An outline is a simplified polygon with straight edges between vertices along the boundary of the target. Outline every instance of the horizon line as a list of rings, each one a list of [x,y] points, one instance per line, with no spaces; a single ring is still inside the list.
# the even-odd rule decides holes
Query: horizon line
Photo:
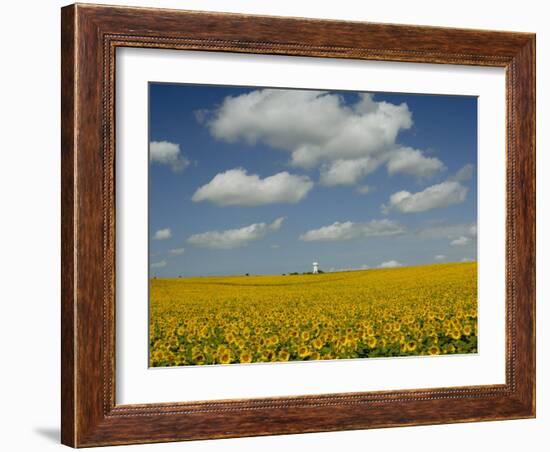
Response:
[[[293,272],[277,273],[259,273],[255,274],[251,273],[222,274],[210,275],[188,275],[166,276],[150,276],[149,279],[182,279],[199,278],[234,277],[276,276],[291,276],[314,275],[311,271],[307,272],[301,272],[291,271]],[[436,262],[420,264],[402,265],[394,267],[379,267],[340,269],[338,269],[331,271],[323,271],[321,268],[319,274],[323,274],[346,273],[379,270],[396,270],[414,267],[455,264],[468,264],[477,263],[477,259],[466,261],[458,261]]]

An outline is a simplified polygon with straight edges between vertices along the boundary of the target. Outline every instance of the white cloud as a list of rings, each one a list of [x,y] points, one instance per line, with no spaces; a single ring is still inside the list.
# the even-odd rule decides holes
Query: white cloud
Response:
[[[472,164],[468,164],[464,166],[455,174],[455,175],[451,177],[451,180],[459,182],[464,182],[469,180],[473,177],[474,167]]]
[[[280,217],[275,220],[269,225],[269,228],[273,230],[279,230],[286,218],[284,217]]]
[[[449,240],[457,238],[461,236],[465,236],[474,238],[477,234],[477,228],[475,224],[469,223],[463,224],[440,224],[421,229],[418,231],[418,235],[423,238],[434,239],[449,239]]]
[[[455,225],[442,224],[420,229],[417,233],[419,237],[427,239],[448,239],[451,246],[456,247],[466,246],[472,244],[474,244],[477,237],[477,227],[475,223],[465,224],[453,224]]]
[[[210,231],[193,235],[188,238],[187,242],[195,246],[204,248],[228,250],[244,246],[253,241],[261,239],[271,232],[278,230],[282,225],[284,221],[285,217],[281,217],[270,223],[256,223],[237,229],[231,229],[223,231]]]
[[[252,145],[263,143],[290,154],[290,162],[293,166],[310,169],[321,167],[321,183],[328,186],[354,184],[382,164],[386,164],[389,175],[399,173],[411,175],[419,179],[431,177],[447,169],[438,157],[427,157],[421,150],[398,146],[396,142],[399,132],[410,128],[413,124],[412,113],[406,103],[394,104],[383,101],[375,101],[372,94],[360,93],[354,103],[346,102],[342,95],[321,91],[270,89],[260,89],[236,96],[227,96],[220,106],[213,110],[199,110],[195,112],[198,121],[206,126],[216,139],[232,143],[242,142]]]
[[[356,223],[349,221],[342,223],[338,222],[316,229],[308,231],[300,236],[300,239],[304,241],[333,241],[348,240],[363,237],[389,236],[401,234],[405,232],[404,227],[392,220],[384,219],[382,220],[375,220],[365,223]]]
[[[328,186],[345,185],[354,185],[364,176],[372,172],[378,167],[378,163],[373,159],[369,157],[364,157],[364,158],[349,160],[336,160],[328,164],[323,165],[321,169],[320,180],[321,184]]]
[[[471,239],[465,236],[461,236],[451,241],[450,244],[452,246],[458,247],[460,246],[464,246],[468,245],[471,241]]]
[[[441,254],[440,255],[436,255],[434,258],[434,260],[445,260],[446,258],[446,256]]]
[[[407,147],[403,147],[389,154],[389,159],[387,165],[388,173],[391,175],[398,173],[408,174],[414,176],[419,179],[423,179],[432,177],[437,174],[446,170],[445,166],[437,157],[425,157],[421,151]]]
[[[378,267],[379,268],[394,268],[401,267],[402,265],[402,264],[395,260],[392,260],[381,263]]]
[[[167,266],[167,261],[165,260],[163,260],[158,262],[152,263],[151,264],[151,268],[162,268]]]
[[[361,194],[367,194],[371,192],[372,190],[372,188],[370,186],[364,185],[357,188],[356,191]]]
[[[280,245],[276,244],[272,244],[270,247],[273,249],[279,249],[280,247]]]
[[[393,210],[397,210],[403,213],[410,213],[423,212],[431,209],[448,207],[453,204],[457,204],[462,202],[466,199],[467,189],[459,183],[454,181],[445,181],[445,182],[431,186],[420,192],[412,193],[405,191],[397,192],[390,196],[389,204],[381,206],[384,213]]]
[[[465,257],[460,261],[463,262],[474,262],[474,259],[466,257]]]
[[[372,94],[366,93],[359,94],[355,103],[347,103],[341,95],[320,91],[263,89],[236,96],[228,96],[217,109],[209,111],[202,110],[195,112],[199,122],[205,124],[215,138],[231,143],[242,142],[252,145],[263,143],[290,154],[290,163],[294,166],[310,169],[316,167],[321,169],[320,183],[328,186],[341,185],[353,185],[386,162],[389,174],[403,173],[421,179],[431,177],[445,170],[445,166],[438,158],[425,156],[421,150],[400,146],[395,142],[399,132],[410,128],[413,123],[412,114],[406,103],[394,104],[383,101],[375,101]]]
[[[177,255],[183,255],[185,251],[186,250],[182,247],[183,248],[179,248],[171,249],[169,250],[169,254],[172,255],[176,256]]]
[[[172,235],[170,228],[165,228],[156,231],[153,237],[154,240],[164,240],[169,239],[173,236]]]
[[[255,206],[276,203],[296,203],[305,198],[313,186],[313,182],[306,176],[292,175],[285,171],[262,179],[257,175],[248,173],[241,167],[217,174],[209,183],[198,188],[191,199],[195,202],[209,201],[221,206]]]
[[[181,172],[191,163],[181,153],[180,146],[179,144],[166,141],[151,141],[149,147],[150,157],[150,161],[170,166],[174,172]]]
[[[348,106],[341,95],[317,91],[263,89],[234,97],[228,96],[217,110],[210,112],[210,117],[206,123],[215,138],[229,142],[243,141],[251,145],[262,142],[274,148],[290,152],[292,165],[310,169],[324,162],[330,162],[336,160],[352,160],[378,154],[395,148],[395,140],[400,130],[412,127],[412,115],[406,103],[397,105],[386,102],[375,102],[371,94],[360,94],[356,103]]]
[[[207,109],[198,109],[193,112],[196,119],[200,124],[203,124],[206,120],[209,114],[209,110]]]

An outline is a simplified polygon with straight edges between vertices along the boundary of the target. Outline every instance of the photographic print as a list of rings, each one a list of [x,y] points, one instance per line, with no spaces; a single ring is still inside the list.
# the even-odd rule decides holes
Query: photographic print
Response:
[[[477,97],[464,96],[149,83],[149,365],[153,367],[265,363],[477,353]]]
[[[536,417],[536,296],[535,33],[324,20],[78,4],[62,7],[61,24],[61,442],[72,447],[87,447],[481,421]]]

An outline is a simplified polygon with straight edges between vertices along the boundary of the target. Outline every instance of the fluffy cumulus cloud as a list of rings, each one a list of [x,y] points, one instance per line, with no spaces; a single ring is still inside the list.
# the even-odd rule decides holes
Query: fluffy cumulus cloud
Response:
[[[158,268],[163,268],[167,266],[167,262],[166,260],[162,260],[157,262],[151,263],[151,268],[160,269]]]
[[[457,238],[452,240],[451,239],[450,245],[452,246],[459,247],[468,245],[471,241],[471,239],[465,236],[461,236]]]
[[[395,260],[391,260],[389,261],[383,262],[377,267],[380,268],[394,268],[401,267],[402,265],[402,264]]]
[[[247,174],[246,169],[236,168],[218,174],[208,183],[198,188],[191,199],[195,202],[208,201],[220,206],[256,206],[277,203],[296,203],[305,198],[313,186],[313,182],[306,176],[292,175],[285,171],[263,179],[254,174]]]
[[[440,224],[421,229],[418,232],[418,236],[428,239],[445,239],[449,240],[449,245],[456,247],[462,247],[476,244],[477,234],[477,225],[473,223],[465,223],[463,224]]]
[[[156,231],[153,237],[154,240],[166,240],[171,238],[172,236],[171,229],[169,228],[165,228]]]
[[[434,260],[439,260],[437,261],[445,260],[446,258],[446,256],[441,254],[434,256]]]
[[[396,140],[399,132],[410,128],[413,123],[411,112],[405,102],[398,105],[383,101],[375,101],[372,95],[367,93],[359,94],[355,103],[347,104],[339,94],[315,91],[261,89],[237,96],[228,96],[216,110],[207,112],[201,111],[199,117],[215,138],[231,143],[244,142],[251,145],[263,143],[280,150],[290,153],[290,164],[304,168],[323,166],[324,182],[329,185],[349,184],[373,170],[380,164],[393,161],[387,169],[393,173],[402,172],[424,177],[442,170],[445,166],[436,158],[424,157],[421,151],[405,148],[397,152]],[[341,161],[355,161],[360,163],[362,169],[344,165]],[[348,176],[344,176],[346,169],[352,173]],[[369,163],[360,159],[371,158]]]
[[[433,185],[417,193],[411,193],[407,191],[400,191],[391,195],[388,204],[382,206],[382,210],[386,213],[391,210],[395,210],[404,213],[416,213],[438,208],[443,208],[455,204],[461,203],[465,201],[467,192],[467,188],[455,181],[446,181],[439,184]]]
[[[420,179],[424,179],[432,177],[446,170],[445,166],[437,157],[425,157],[421,151],[412,148],[404,147],[392,152],[388,157],[387,169],[390,175],[398,173],[408,174]]]
[[[338,241],[354,239],[365,237],[373,237],[392,236],[401,234],[405,232],[405,228],[395,221],[384,219],[382,220],[375,220],[365,223],[355,223],[350,221],[344,222],[336,222],[330,225],[324,226],[320,228],[308,231],[300,236],[300,239],[304,241]]]
[[[373,159],[368,157],[358,159],[346,160],[339,159],[329,164],[325,164],[321,169],[320,179],[320,183],[327,186],[346,185],[354,185],[364,176],[372,172],[378,167],[378,163]]]
[[[173,256],[183,255],[185,252],[185,250],[182,246],[181,248],[177,248],[171,249],[169,250],[169,254]]]
[[[353,185],[385,163],[389,175],[400,173],[422,179],[431,177],[446,170],[445,165],[436,157],[426,157],[421,150],[399,146],[396,141],[400,131],[409,129],[413,124],[412,114],[406,103],[396,104],[374,100],[373,95],[368,93],[360,93],[354,102],[346,102],[342,95],[321,91],[262,89],[235,96],[227,96],[220,106],[213,110],[202,110],[195,112],[198,121],[206,126],[216,139],[232,143],[242,142],[251,145],[262,143],[290,154],[290,165],[308,169],[319,167],[321,183],[328,186],[341,185]]]
[[[457,173],[452,176],[451,179],[452,180],[459,182],[464,182],[469,180],[472,179],[474,170],[474,166],[471,164],[467,164],[457,171]]]
[[[190,164],[189,160],[182,155],[179,144],[166,141],[151,141],[149,147],[150,161],[169,166],[174,172],[181,172]]]
[[[270,233],[280,229],[284,221],[284,217],[280,217],[271,223],[256,223],[236,229],[232,229],[221,231],[210,231],[193,235],[188,238],[187,242],[197,247],[226,250],[242,247],[253,241],[260,240]]]
[[[470,223],[462,223],[460,224],[438,224],[423,228],[418,230],[418,234],[421,238],[434,239],[449,239],[449,240],[457,238],[461,236],[465,236],[473,238],[477,236],[477,228],[476,224]]]

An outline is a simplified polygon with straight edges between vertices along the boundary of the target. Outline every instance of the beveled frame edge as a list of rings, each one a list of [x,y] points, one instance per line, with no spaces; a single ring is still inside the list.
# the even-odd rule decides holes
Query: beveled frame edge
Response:
[[[62,423],[62,443],[75,447],[308,432],[535,417],[535,34],[273,17],[75,4],[62,8],[62,346]],[[114,318],[115,269],[114,78],[116,48],[125,46],[308,56],[505,67],[506,71],[507,138],[506,279],[506,385],[393,391],[207,402],[116,406],[115,401]]]

